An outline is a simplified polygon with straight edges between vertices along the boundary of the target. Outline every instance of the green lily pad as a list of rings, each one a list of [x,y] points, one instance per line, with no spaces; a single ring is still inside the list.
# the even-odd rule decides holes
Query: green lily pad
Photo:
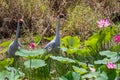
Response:
[[[84,74],[88,72],[86,69],[77,67],[76,66],[72,66],[75,72],[82,74]]]
[[[37,68],[46,66],[45,61],[44,60],[34,59],[30,59],[32,60],[28,60],[24,62],[25,67],[28,68]]]
[[[99,60],[93,62],[96,64],[107,64],[107,58],[102,59],[104,60]]]
[[[104,56],[111,57],[117,56],[117,52],[106,51],[102,51],[101,50],[100,55]]]
[[[75,72],[71,72],[69,71],[65,76],[59,77],[59,80],[82,80],[80,74]]]
[[[118,64],[117,64],[116,68],[118,68],[120,71],[120,63]],[[117,67],[117,66],[118,66],[119,67]]]
[[[109,59],[109,63],[110,62],[116,63],[120,58],[120,57],[114,56],[116,57],[112,57]]]
[[[99,60],[93,62],[96,64],[108,64],[106,63],[111,62],[116,63],[120,58],[119,59],[116,55],[115,57],[107,58],[102,59],[104,60]]]
[[[5,76],[6,77],[10,80],[14,80],[12,79],[16,80],[20,80],[19,79],[21,80],[20,77],[24,77],[26,75],[24,73],[12,67],[6,67],[7,70],[4,70],[0,72],[0,80],[5,80]]]
[[[29,57],[41,55],[46,51],[44,49],[32,50],[31,50],[20,49],[16,51],[15,55],[21,56],[24,57]]]
[[[86,74],[83,76],[81,77],[84,78],[93,79],[94,77],[94,80],[108,80],[107,74],[105,72],[99,73],[101,72],[94,72]]]
[[[62,56],[50,56],[50,58],[53,58],[51,59],[56,60],[62,63],[75,63],[75,61],[73,59],[61,57]]]
[[[79,65],[80,66],[84,67],[85,69],[87,66],[87,64],[82,62],[76,61]]]

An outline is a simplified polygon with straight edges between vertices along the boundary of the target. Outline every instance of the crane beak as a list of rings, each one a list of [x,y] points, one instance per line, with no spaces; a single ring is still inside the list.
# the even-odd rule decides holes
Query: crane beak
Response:
[[[67,20],[66,16],[64,16],[65,22]]]
[[[19,23],[22,22],[22,26],[23,24],[26,29],[27,27],[27,25],[26,25],[24,20],[23,19],[19,19]]]
[[[27,27],[27,26],[23,20],[23,24],[26,29]]]

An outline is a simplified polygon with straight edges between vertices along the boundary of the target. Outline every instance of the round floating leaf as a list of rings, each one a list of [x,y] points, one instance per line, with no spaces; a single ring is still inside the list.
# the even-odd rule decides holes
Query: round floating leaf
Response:
[[[65,47],[61,47],[61,49],[63,52],[67,51],[67,48]]]
[[[119,59],[116,55],[115,57],[107,58],[102,59],[104,60],[98,60],[93,63],[97,64],[107,64],[107,62],[111,62],[116,63],[120,58]]]
[[[32,50],[31,51],[23,49],[18,49],[20,50],[17,50],[15,54],[19,56],[28,57],[36,56],[41,55],[46,51],[44,49]]]
[[[91,72],[93,73],[89,73],[82,76],[82,78],[88,78],[89,79],[94,77],[95,79],[97,77],[98,73],[96,72]]]
[[[91,79],[93,79],[93,76],[95,80],[108,80],[107,74],[105,72],[99,73],[101,72],[91,72],[93,73],[89,73],[81,77]]]
[[[41,67],[46,66],[45,61],[44,60],[34,59],[30,59],[32,60],[28,60],[24,62],[25,67],[28,68],[37,68]]]
[[[2,71],[0,73],[0,80],[4,80],[5,77],[8,77],[8,79],[11,72],[9,72],[6,70]]]
[[[75,72],[71,72],[69,71],[65,76],[59,77],[59,80],[82,80],[80,74]]]
[[[51,59],[56,60],[62,63],[75,63],[75,61],[73,59],[61,57],[62,56],[50,56],[50,58],[53,58]]]
[[[8,66],[5,68],[9,71],[14,71],[15,75],[16,73],[16,78],[17,76],[21,77],[25,76],[25,74],[19,70],[14,68],[15,67],[8,67]]]
[[[104,72],[103,71],[100,75],[100,76],[97,77],[97,80],[108,80],[107,74]]]
[[[102,60],[98,60],[93,63],[97,64],[107,64],[107,58],[106,58]]]
[[[117,52],[106,51],[102,51],[101,50],[100,55],[104,56],[111,57],[117,56]]]
[[[69,54],[74,54],[75,53],[80,49],[76,48],[69,48],[69,50],[68,48],[66,52]]]
[[[118,68],[120,71],[120,63],[118,64],[117,64],[116,68]],[[119,67],[117,67],[117,66],[118,66]]]
[[[112,57],[109,59],[109,63],[110,62],[116,63],[120,58],[120,57],[114,56],[116,57]]]
[[[83,68],[87,68],[87,63],[83,63],[83,62],[76,61],[77,64],[78,62],[79,66],[82,66]]]
[[[6,66],[7,70],[4,70],[0,72],[0,80],[5,80],[5,76],[6,78],[7,76],[8,80],[14,80],[12,79],[16,80],[20,80],[19,79],[21,80],[20,77],[24,77],[26,75],[24,73],[12,67],[7,67]]]
[[[86,69],[77,67],[76,66],[72,66],[75,72],[82,74],[84,74],[88,72]]]

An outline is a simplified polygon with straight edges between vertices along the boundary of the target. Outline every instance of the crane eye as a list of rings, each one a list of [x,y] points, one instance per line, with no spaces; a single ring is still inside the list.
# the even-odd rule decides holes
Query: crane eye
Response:
[[[53,49],[50,47],[48,47],[48,51],[51,51]]]

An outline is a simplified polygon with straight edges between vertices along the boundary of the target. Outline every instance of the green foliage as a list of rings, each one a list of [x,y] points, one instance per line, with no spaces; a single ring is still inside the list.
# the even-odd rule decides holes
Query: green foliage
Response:
[[[92,50],[88,47],[83,47],[82,49],[78,49],[77,52],[77,54],[85,57],[90,55],[91,51]]]
[[[24,57],[32,57],[40,55],[44,55],[42,54],[46,51],[44,49],[32,50],[27,50],[20,48],[22,49],[18,49],[15,54],[16,55]]]
[[[84,68],[87,68],[87,64],[82,62],[78,62],[76,61],[79,65],[80,66]]]
[[[74,48],[72,47],[79,48],[80,46],[80,40],[77,36],[73,37],[71,36],[67,36],[63,38],[62,38],[61,42],[62,46],[70,48]]]
[[[79,54],[80,52],[84,53],[85,56],[90,55],[97,55],[102,46],[106,47],[104,45],[112,39],[112,36],[116,34],[117,31],[118,33],[118,30],[114,27],[109,26],[109,27],[102,29],[101,29],[96,33],[95,33],[85,41],[85,46],[82,50],[78,50],[80,51]]]
[[[93,34],[90,38],[89,36],[88,40],[85,41],[85,45],[88,46],[90,46],[94,49],[98,48],[97,47],[98,42],[99,38],[99,33],[97,33]]]
[[[80,74],[75,72],[69,72],[64,76],[60,77],[59,80],[82,80]]]
[[[34,59],[30,59],[32,60],[28,60],[24,62],[25,67],[28,68],[36,69],[37,68],[46,66],[45,61],[44,60]]]
[[[120,71],[120,63],[119,64],[118,62],[117,67]]]
[[[88,71],[86,69],[77,67],[76,66],[72,66],[74,71],[81,74],[81,75],[87,73]]]
[[[7,47],[5,48],[3,48],[0,52],[0,54],[5,53],[3,52],[7,51]]]
[[[56,10],[60,10],[57,8],[61,8],[61,5],[63,5],[66,10],[65,14],[67,14],[67,18],[68,18],[67,22],[65,25],[66,27],[61,28],[66,31],[67,31],[67,34],[62,33],[65,35],[74,34],[72,35],[77,35],[80,37],[74,36],[67,36],[61,39],[61,47],[62,53],[58,56],[57,56],[44,55],[45,51],[44,49],[33,50],[19,49],[17,50],[16,55],[21,57],[20,61],[17,61],[12,58],[7,58],[2,61],[0,61],[0,80],[4,80],[5,77],[7,77],[11,80],[22,80],[23,76],[29,77],[30,80],[47,80],[49,75],[52,80],[53,77],[57,78],[59,77],[59,80],[113,80],[119,75],[120,69],[120,63],[119,65],[120,59],[119,51],[120,53],[120,46],[119,44],[111,47],[111,51],[106,48],[106,44],[111,41],[114,35],[118,32],[118,28],[112,26],[106,27],[100,29],[96,28],[96,21],[101,17],[103,17],[100,13],[99,11],[94,11],[91,7],[86,4],[88,2],[81,0],[75,1],[74,6],[73,4],[69,6],[68,8],[64,6],[64,4],[68,6],[69,0],[63,0],[64,3],[63,4],[61,3],[62,1],[52,0],[45,1],[43,0],[20,0],[16,1],[2,0],[0,1],[1,7],[2,10],[4,8],[0,14],[5,15],[1,17],[3,18],[7,16],[15,17],[14,13],[17,12],[21,14],[21,11],[25,19],[25,22],[27,22],[28,27],[32,26],[36,26],[31,28],[31,32],[33,29],[33,34],[37,32],[36,29],[42,30],[40,32],[45,31],[45,33],[43,32],[43,36],[48,34],[50,36],[51,33],[48,30],[50,30],[51,26],[52,25],[50,24],[55,25],[53,18],[53,13],[52,9],[54,9],[56,15]],[[0,54],[6,51],[7,48],[11,41],[5,41],[7,42],[0,43],[0,47],[2,47]],[[37,36],[33,37],[33,41],[38,45],[41,41],[42,37],[39,35],[35,35]],[[106,65],[108,62],[112,62],[116,65],[115,69],[108,69]],[[8,66],[12,66],[16,67],[16,65],[11,63],[13,63],[13,61],[18,63],[20,68],[19,70],[15,69],[12,67],[5,67]],[[48,40],[48,41],[52,40],[55,37],[53,36],[50,37],[44,37],[44,40]],[[97,69],[96,70],[92,72],[89,68],[91,65],[95,68]],[[4,11],[8,12],[11,11],[11,13],[4,14]],[[50,74],[51,71],[54,71],[53,74]],[[29,25],[31,22],[32,19],[32,25]],[[26,73],[24,73],[20,71],[24,71]],[[54,24],[51,23],[52,20]],[[89,35],[87,37],[87,34],[91,34]],[[20,12],[19,10],[18,8],[20,8]],[[91,31],[95,31],[95,33],[93,32]],[[92,1],[95,2],[97,1]],[[15,3],[17,4],[12,4]],[[80,41],[81,38],[81,43]],[[66,57],[61,57],[64,56]]]
[[[7,49],[9,45],[11,42],[11,40],[10,40],[0,43],[0,47],[4,48],[0,51],[0,54],[4,53]]]
[[[75,61],[74,60],[69,58],[65,58],[61,56],[50,56],[51,59],[56,60],[62,63],[68,64],[69,63],[75,63]]]
[[[14,80],[12,79],[16,80],[20,80],[18,79],[22,80],[20,79],[26,75],[22,72],[12,67],[6,67],[7,70],[4,70],[0,72],[0,80],[5,80],[6,77],[8,80]]]
[[[101,80],[108,80],[107,74],[105,72],[101,72],[97,71],[99,72],[92,72],[87,74],[81,77],[84,78],[88,79]]]
[[[39,35],[38,35],[34,37],[34,41],[36,44],[37,46],[39,44],[41,40],[41,36]]]
[[[51,41],[55,36],[50,36],[52,37],[44,37],[45,40]]]
[[[109,27],[102,30],[99,30],[98,32],[94,34],[90,37],[89,37],[87,41],[85,41],[85,45],[87,46],[91,46],[93,48],[91,49],[96,49],[100,48],[102,44],[111,40],[112,35],[115,35],[111,33],[115,32],[113,31],[114,30],[110,28],[112,27]]]
[[[93,63],[97,64],[107,64],[109,62],[113,62],[114,63],[118,61],[119,59],[120,58],[116,56],[118,56],[117,52],[112,52],[107,50],[106,51],[102,51],[99,53],[102,57],[103,56],[107,57],[101,60],[98,60]]]
[[[115,62],[117,66],[118,66],[117,63],[119,60],[120,59],[117,52],[113,52],[108,50],[104,51],[99,52],[100,55],[106,57],[104,59],[95,61],[95,64],[104,64],[106,65],[102,65],[98,68],[100,68],[100,70],[105,71],[107,75],[109,80],[114,80],[116,76],[116,73],[118,70],[117,71],[118,67],[117,67],[113,68],[115,69],[109,69],[105,66],[110,62],[113,62],[115,65]]]
[[[112,52],[108,50],[109,51],[105,50],[107,51],[101,51],[99,54],[102,56],[110,57],[114,57],[117,56],[117,52]]]
[[[63,38],[62,37],[61,44],[61,50],[68,53],[69,54],[71,54],[76,53],[80,46],[80,39],[76,36],[77,37],[67,36]]]
[[[0,47],[8,47],[11,42],[11,40],[10,40],[0,43]]]
[[[14,59],[12,58],[7,58],[2,61],[0,61],[0,70],[4,69],[5,67],[11,65],[13,63]]]
[[[105,66],[107,65],[102,65],[101,67],[100,65],[100,70],[105,71],[108,77],[108,80],[115,80],[116,75],[117,77],[116,73],[116,69],[109,69]]]
[[[94,61],[95,64],[107,64],[108,60],[105,58],[106,59]]]
[[[93,29],[97,29],[95,28],[96,26],[96,22],[102,15],[101,14],[94,11],[94,9],[93,11],[91,7],[82,2],[80,3],[78,3],[72,6],[67,9],[68,17],[68,23],[66,28],[65,26],[65,30],[67,30],[70,32],[68,33],[78,34],[79,35],[80,34],[81,39],[83,35],[83,37],[86,35],[82,34],[85,32],[84,31],[88,30],[88,31]],[[83,32],[81,32],[82,30]],[[97,17],[94,17],[95,16]]]
[[[112,51],[116,52],[120,52],[120,44],[118,44],[113,46],[109,49]]]

